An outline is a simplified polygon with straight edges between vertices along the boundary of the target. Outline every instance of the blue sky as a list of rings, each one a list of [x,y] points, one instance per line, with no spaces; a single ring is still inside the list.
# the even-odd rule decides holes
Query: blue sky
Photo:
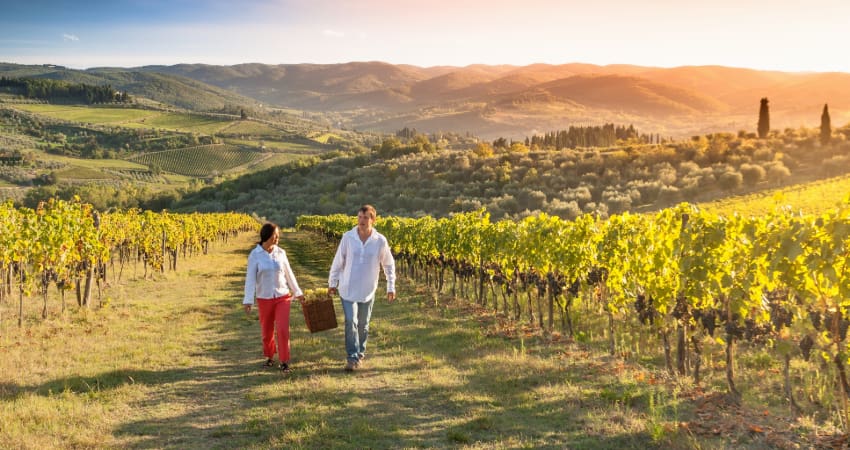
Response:
[[[177,0],[49,1],[3,0],[0,16],[0,61],[28,64],[59,64],[77,68],[104,66],[129,67],[154,64],[200,63],[228,65],[255,62],[272,64],[295,63],[339,63],[353,61],[381,61],[428,66],[440,65],[561,63],[634,64],[665,67],[709,64],[793,71],[850,71],[850,60],[842,55],[842,45],[850,40],[850,2],[842,0],[812,0],[808,2],[753,0],[715,0],[707,3],[682,0],[598,0],[590,2],[567,0],[416,0],[246,0],[220,1]]]

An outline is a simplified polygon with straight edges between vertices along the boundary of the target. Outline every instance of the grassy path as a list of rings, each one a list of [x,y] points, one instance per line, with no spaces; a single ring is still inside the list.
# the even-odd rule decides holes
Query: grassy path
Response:
[[[592,355],[575,346],[547,345],[536,336],[506,338],[495,316],[473,316],[466,308],[450,303],[435,304],[432,294],[400,281],[399,302],[391,305],[380,299],[375,306],[365,370],[345,374],[342,329],[308,334],[299,305],[292,308],[292,374],[262,367],[258,323],[240,309],[244,267],[253,236],[245,236],[214,248],[211,254],[183,261],[176,273],[168,273],[153,281],[134,279],[132,271],[109,289],[108,307],[81,312],[53,313],[45,323],[37,318],[38,301],[29,306],[27,323],[21,331],[12,323],[12,304],[0,304],[0,448],[503,448],[725,448],[724,441],[698,440],[676,425],[689,410],[670,394],[659,394],[641,369]],[[302,233],[284,233],[281,238],[302,288],[324,287],[333,247]],[[748,436],[734,442],[750,448],[773,448],[758,436]]]

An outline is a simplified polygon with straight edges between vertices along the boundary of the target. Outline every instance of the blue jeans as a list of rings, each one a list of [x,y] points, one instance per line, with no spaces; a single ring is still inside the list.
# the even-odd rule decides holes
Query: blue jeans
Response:
[[[374,299],[368,302],[362,303],[353,302],[342,299],[342,304],[345,320],[345,343],[347,359],[354,362],[358,361],[364,357],[369,326]]]

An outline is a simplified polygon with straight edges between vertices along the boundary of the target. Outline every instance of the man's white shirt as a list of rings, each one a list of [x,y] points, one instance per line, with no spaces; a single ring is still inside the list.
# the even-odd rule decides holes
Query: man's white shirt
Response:
[[[359,238],[357,226],[343,234],[332,263],[329,278],[329,287],[336,287],[342,299],[355,302],[367,302],[373,300],[378,284],[380,268],[383,268],[387,283],[387,292],[395,292],[395,271],[394,260],[387,239],[373,228],[370,236],[364,242]]]

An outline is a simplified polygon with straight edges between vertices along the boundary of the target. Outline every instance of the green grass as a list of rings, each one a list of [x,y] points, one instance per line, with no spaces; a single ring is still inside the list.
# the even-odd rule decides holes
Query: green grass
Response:
[[[580,344],[561,342],[515,325],[506,325],[515,333],[503,333],[504,322],[496,315],[476,313],[474,309],[400,279],[399,300],[391,305],[381,298],[375,305],[365,369],[351,374],[341,371],[344,358],[342,328],[309,334],[297,303],[291,309],[293,372],[287,375],[262,367],[258,323],[241,310],[245,260],[255,237],[252,233],[212,247],[210,254],[180,261],[177,270],[143,281],[141,265],[125,267],[122,281],[110,276],[102,307],[79,311],[75,306],[60,314],[58,298],[52,288],[49,319],[39,319],[40,298],[26,299],[24,327],[17,329],[17,296],[0,302],[0,448],[431,448],[584,448],[776,448],[761,434],[751,432],[745,425],[754,417],[726,410],[713,411],[743,425],[720,434],[694,434],[680,424],[715,426],[718,417],[696,416],[696,400],[676,393],[675,384],[650,382],[658,373],[591,350]],[[308,234],[285,232],[281,238],[302,289],[324,287],[334,246]],[[813,429],[798,424],[800,432],[811,434]],[[337,320],[343,321],[337,304]]]
[[[202,134],[213,134],[235,122],[228,119],[215,118],[189,113],[170,113],[144,109],[63,105],[37,104],[14,105],[20,109],[47,116],[75,122],[98,124],[119,125],[129,128],[155,128],[171,130],[182,132],[194,132]]]
[[[299,159],[307,158],[307,156],[303,155],[284,153],[273,153],[268,155],[268,157],[250,165],[250,171],[261,171],[273,167],[289,163],[290,162]]]
[[[87,167],[81,167],[77,166],[75,167],[69,167],[56,171],[57,177],[61,180],[67,179],[80,180],[98,180],[113,179],[118,178],[114,175],[112,175],[99,170]]]
[[[148,168],[144,165],[126,160],[116,159],[92,159],[78,158],[52,154],[44,152],[38,152],[38,159],[58,162],[73,166],[85,167],[95,169],[112,169],[116,170],[127,169],[133,169],[144,170]]]
[[[287,153],[299,155],[317,155],[325,152],[328,150],[317,146],[312,146],[302,143],[274,141],[263,141],[263,145],[270,151],[282,153]],[[259,146],[259,140],[249,140],[228,138],[223,141],[231,145]]]
[[[850,195],[850,176],[843,176],[764,191],[759,193],[725,198],[721,200],[700,204],[699,206],[709,211],[721,214],[730,215],[736,212],[743,215],[762,215],[770,212],[779,207],[789,207],[793,210],[811,214],[819,214],[834,207]]]
[[[271,137],[279,137],[287,135],[280,130],[263,123],[252,121],[235,121],[222,132],[232,135],[249,135],[256,138]]]
[[[311,138],[314,140],[321,143],[327,143],[330,138],[341,139],[342,139],[339,135],[332,133],[324,133]]]
[[[163,113],[143,122],[145,127],[165,129],[184,132],[195,132],[203,134],[213,134],[226,127],[232,122],[231,120],[212,118],[199,115],[180,113]]]
[[[39,114],[70,121],[86,123],[101,124],[121,124],[125,122],[137,122],[143,119],[147,120],[161,115],[160,112],[148,110],[128,108],[95,107],[66,105],[32,104],[25,105],[15,105],[16,108]]]

